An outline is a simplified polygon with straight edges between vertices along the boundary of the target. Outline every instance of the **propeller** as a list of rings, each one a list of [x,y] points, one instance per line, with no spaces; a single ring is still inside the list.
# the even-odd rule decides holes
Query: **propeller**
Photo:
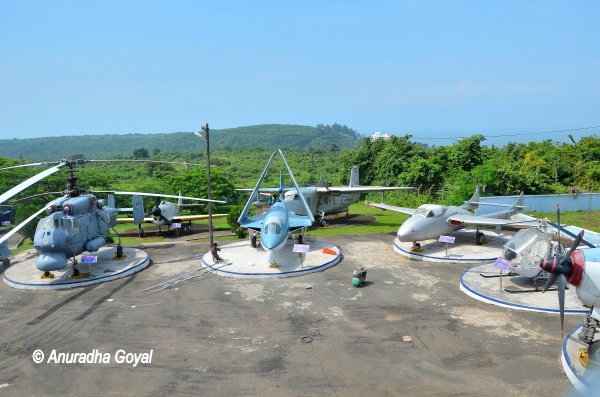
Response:
[[[165,222],[165,224],[169,225],[172,223],[162,214],[162,210],[160,208],[160,201],[161,201],[160,197],[157,197],[156,200],[155,206],[153,207],[151,212],[153,216],[158,217]]]
[[[558,291],[561,325],[561,332],[564,339],[564,318],[565,296],[567,277],[572,276],[573,268],[572,256],[583,238],[584,233],[583,229],[576,237],[568,252],[564,255],[560,244],[560,229],[559,227],[558,238],[559,249],[557,254],[544,259],[540,262],[540,266],[543,270],[547,271],[550,275],[544,287],[542,292],[545,292],[556,282],[558,286]],[[557,220],[560,227],[560,207],[557,205]]]

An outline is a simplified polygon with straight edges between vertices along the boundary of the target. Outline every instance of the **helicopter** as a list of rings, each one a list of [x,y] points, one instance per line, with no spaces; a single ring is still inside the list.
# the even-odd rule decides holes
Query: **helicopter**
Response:
[[[0,238],[0,246],[2,255],[6,255],[7,251],[5,244],[9,238],[39,215],[46,211],[46,216],[39,221],[34,236],[34,248],[40,253],[35,266],[43,272],[42,278],[53,278],[52,271],[65,269],[70,259],[73,265],[73,277],[81,277],[77,264],[76,256],[86,251],[92,252],[96,251],[105,244],[111,230],[119,239],[116,252],[118,258],[122,257],[123,250],[120,237],[114,228],[119,210],[113,205],[105,205],[104,200],[97,199],[94,194],[78,187],[74,167],[92,160],[62,160],[52,167],[37,174],[0,196],[0,202],[6,200],[40,180],[66,166],[69,174],[68,183],[63,196],[50,202]],[[134,218],[140,223],[144,216],[142,199],[141,195],[135,195],[132,199]],[[28,164],[3,168],[5,169],[28,166]],[[32,165],[48,164],[46,163],[36,163]]]

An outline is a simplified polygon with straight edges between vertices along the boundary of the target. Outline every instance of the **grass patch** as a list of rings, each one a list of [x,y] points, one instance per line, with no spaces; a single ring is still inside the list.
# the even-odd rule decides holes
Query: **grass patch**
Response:
[[[577,212],[561,212],[561,224],[566,225],[570,225],[594,231],[600,231],[600,211],[581,211]],[[555,212],[551,213],[529,212],[525,214],[541,219],[547,218],[553,222],[557,222],[557,217]]]

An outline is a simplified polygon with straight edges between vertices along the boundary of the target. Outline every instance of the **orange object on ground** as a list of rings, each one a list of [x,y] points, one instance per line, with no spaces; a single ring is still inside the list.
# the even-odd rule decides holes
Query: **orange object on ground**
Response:
[[[324,247],[322,251],[324,254],[337,255],[337,252],[327,247]]]

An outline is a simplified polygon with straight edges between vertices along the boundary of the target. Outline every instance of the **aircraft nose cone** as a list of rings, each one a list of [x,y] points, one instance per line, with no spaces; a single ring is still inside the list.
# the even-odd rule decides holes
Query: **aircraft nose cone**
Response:
[[[397,236],[400,241],[405,242],[410,242],[415,241],[416,233],[415,235],[416,232],[415,228],[412,222],[407,221],[403,224],[402,224],[397,233]]]

